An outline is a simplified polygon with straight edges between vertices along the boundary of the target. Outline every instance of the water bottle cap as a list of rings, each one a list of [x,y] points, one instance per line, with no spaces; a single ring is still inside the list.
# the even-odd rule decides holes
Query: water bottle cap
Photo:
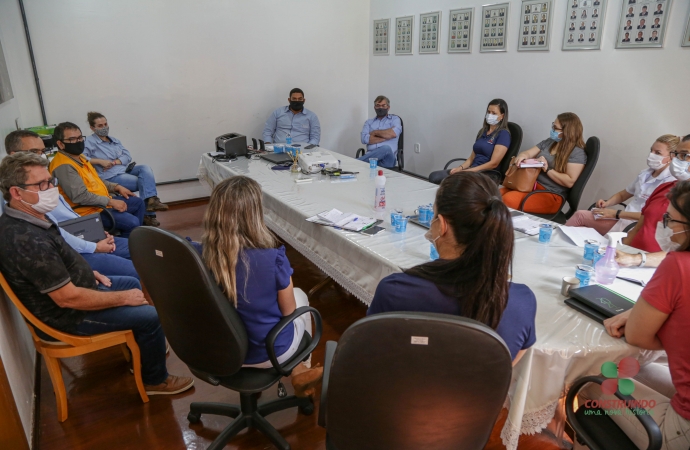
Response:
[[[383,176],[383,171],[381,170],[379,170],[378,173],[379,176]]]

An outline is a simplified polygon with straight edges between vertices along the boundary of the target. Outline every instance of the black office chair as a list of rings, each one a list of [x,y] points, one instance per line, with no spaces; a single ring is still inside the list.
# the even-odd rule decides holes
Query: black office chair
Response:
[[[518,124],[512,122],[508,122],[507,126],[511,136],[511,142],[509,148],[496,169],[492,169],[483,171],[481,172],[487,175],[499,185],[502,184],[505,174],[508,170],[511,158],[518,155],[520,149],[523,137],[523,132],[521,128]],[[447,171],[452,163],[460,161],[466,162],[467,158],[454,158],[447,162],[443,169]]]
[[[600,139],[594,136],[587,140],[584,150],[587,157],[587,161],[583,170],[573,186],[568,193],[567,198],[561,194],[547,190],[536,190],[525,196],[519,206],[518,210],[530,213],[524,210],[525,202],[534,195],[542,195],[547,193],[559,196],[562,200],[561,207],[555,214],[533,214],[540,217],[563,224],[577,211],[580,199],[588,181],[596,166],[600,151]],[[565,214],[561,211],[566,202],[570,208]]]
[[[571,387],[566,397],[566,413],[568,422],[573,429],[577,440],[581,445],[586,445],[592,450],[637,450],[638,448],[605,412],[600,408],[588,408],[584,405],[580,405],[577,411],[574,410],[574,402],[577,394],[585,385],[591,382],[601,385],[606,378],[600,376],[588,376],[576,380]],[[662,434],[657,424],[645,409],[637,408],[629,408],[643,426],[649,438],[649,444],[646,450],[659,450],[662,445]],[[635,400],[632,396],[624,395],[617,391],[615,395],[618,399],[631,402]]]
[[[154,303],[170,346],[196,377],[215,386],[219,385],[240,393],[241,406],[220,403],[198,402],[190,404],[189,423],[199,423],[202,414],[215,414],[235,418],[207,449],[220,450],[233,437],[245,428],[255,428],[265,434],[274,445],[282,450],[289,450],[290,446],[264,416],[296,406],[304,414],[312,414],[315,408],[311,399],[290,396],[259,405],[257,401],[260,393],[274,385],[284,376],[289,376],[296,365],[307,359],[318,343],[322,332],[322,323],[318,311],[310,307],[302,307],[280,321],[266,337],[266,346],[273,369],[242,368],[247,350],[247,336],[242,320],[221,290],[195,250],[186,240],[166,231],[150,227],[137,227],[130,236],[130,249],[133,262]],[[274,348],[275,339],[284,328],[290,327],[296,318],[307,313],[312,313],[315,323],[313,338],[305,333],[295,356],[281,365],[277,360]]]
[[[491,329],[480,323],[463,317],[439,314],[402,312],[377,314],[360,320],[348,328],[337,343],[329,341],[327,346],[319,413],[319,425],[327,429],[327,450],[373,450],[390,449],[403,450],[434,449],[462,450],[482,449],[487,442],[507,395],[512,373],[511,355],[503,340]]]
[[[402,130],[403,130],[400,134],[398,142],[397,155],[396,153],[397,163],[397,167],[390,169],[400,172],[402,172],[404,168],[404,130],[403,119],[399,116],[395,115],[400,119]],[[356,158],[363,156],[367,152],[366,148],[359,148],[356,153]]]

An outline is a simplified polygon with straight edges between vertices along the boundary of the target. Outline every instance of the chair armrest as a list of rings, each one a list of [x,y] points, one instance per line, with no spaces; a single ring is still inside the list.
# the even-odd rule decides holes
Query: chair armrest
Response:
[[[634,229],[638,222],[636,222],[638,221],[630,223],[628,226],[625,227],[623,231],[627,233]]]
[[[276,371],[284,376],[289,376],[294,368],[305,359],[306,359],[318,344],[322,333],[322,321],[319,311],[311,307],[305,306],[296,309],[292,314],[284,317],[272,328],[266,338],[266,347],[269,358]],[[277,359],[275,352],[275,341],[282,330],[293,323],[295,319],[307,313],[312,313],[315,324],[315,329],[311,344],[298,355],[294,356],[287,362],[281,366]]]
[[[562,208],[566,201],[565,197],[558,193],[552,191],[546,190],[536,190],[526,195],[522,200],[519,206],[518,210],[525,213],[524,208],[525,202],[534,195],[545,194],[550,194],[559,196],[562,200],[561,206],[556,213],[551,216],[548,220],[553,220],[558,214]]]
[[[84,208],[95,208],[99,209],[107,215],[110,219],[112,224],[111,228],[105,231],[112,235],[116,228],[116,222],[111,212],[107,207],[103,207],[99,205],[78,205],[71,208],[76,211],[77,209]]]
[[[338,344],[334,341],[328,341],[326,345],[323,376],[319,407],[318,425],[325,428],[326,426],[326,413],[329,381],[331,368],[335,352]]]
[[[356,153],[356,158],[359,158],[365,154],[366,154],[366,149],[362,148],[359,148]]]
[[[590,210],[590,211],[596,207],[596,203],[594,203],[587,209]],[[620,203],[618,203],[617,206],[619,205],[624,207],[628,207],[626,206],[628,205],[622,202]]]
[[[452,159],[446,163],[443,170],[447,170],[450,165],[454,162],[459,161],[465,161],[468,159],[466,158],[454,158],[456,159]]]
[[[575,381],[569,390],[566,399],[565,406],[567,419],[574,431],[576,436],[579,436],[591,450],[606,450],[599,446],[587,433],[580,424],[577,419],[574,408],[574,401],[579,391],[587,384],[591,382],[601,385],[605,379],[603,376],[586,376]],[[634,415],[644,428],[649,438],[649,444],[646,450],[657,450],[661,449],[662,443],[662,435],[659,427],[651,416],[646,410],[639,408],[627,408],[635,413]],[[615,396],[621,400],[631,402],[636,400],[633,397],[622,394],[616,390]]]

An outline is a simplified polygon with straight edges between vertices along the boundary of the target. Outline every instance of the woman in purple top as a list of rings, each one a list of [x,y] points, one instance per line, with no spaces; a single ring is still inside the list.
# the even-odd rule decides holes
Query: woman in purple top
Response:
[[[480,173],[461,172],[445,178],[438,189],[434,209],[435,213],[427,237],[437,249],[441,258],[386,277],[379,283],[367,315],[392,311],[416,311],[459,315],[482,322],[496,331],[506,343],[515,364],[536,340],[535,328],[536,298],[527,286],[509,282],[514,244],[512,220],[509,210],[502,201],[497,187],[489,177]]]
[[[284,249],[264,224],[261,188],[257,182],[244,176],[236,176],[225,180],[214,188],[204,219],[204,234],[202,240],[202,258],[228,299],[235,307],[245,326],[248,339],[248,348],[244,367],[272,368],[265,345],[265,339],[273,327],[284,317],[294,312],[296,308],[309,305],[305,292],[293,287],[291,276],[293,272]],[[293,322],[294,327],[284,329],[275,340],[275,350],[279,364],[285,362],[295,354],[305,332],[311,334],[311,319],[309,315],[302,315]],[[308,363],[296,366],[292,373],[292,383],[298,396],[312,395],[322,376],[323,367],[310,368]]]
[[[508,127],[508,105],[503,99],[494,99],[488,105],[482,128],[478,133],[471,154],[463,164],[450,170],[441,170],[432,172],[429,177],[429,181],[435,184],[439,184],[449,175],[462,171],[478,172],[496,169],[505,155],[511,143],[511,137]]]

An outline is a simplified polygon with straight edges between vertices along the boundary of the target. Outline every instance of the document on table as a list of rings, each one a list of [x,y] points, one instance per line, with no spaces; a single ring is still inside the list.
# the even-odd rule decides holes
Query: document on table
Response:
[[[376,219],[351,213],[344,213],[334,208],[334,209],[320,213],[315,216],[305,219],[311,222],[345,229],[353,231],[359,231],[375,223]]]
[[[573,243],[579,247],[584,247],[586,240],[597,240],[601,246],[607,245],[608,241],[594,229],[583,227],[570,227],[562,225],[559,228]]]
[[[539,232],[539,228],[542,223],[531,219],[526,215],[522,215],[520,216],[516,216],[512,218],[513,224],[514,229],[530,236],[537,235]]]
[[[621,268],[618,273],[617,278],[635,283],[640,284],[644,286],[650,281],[656,270],[656,268]]]
[[[619,279],[617,279],[610,285],[599,285],[622,296],[627,298],[633,302],[636,302],[640,295],[642,291],[642,286]]]

